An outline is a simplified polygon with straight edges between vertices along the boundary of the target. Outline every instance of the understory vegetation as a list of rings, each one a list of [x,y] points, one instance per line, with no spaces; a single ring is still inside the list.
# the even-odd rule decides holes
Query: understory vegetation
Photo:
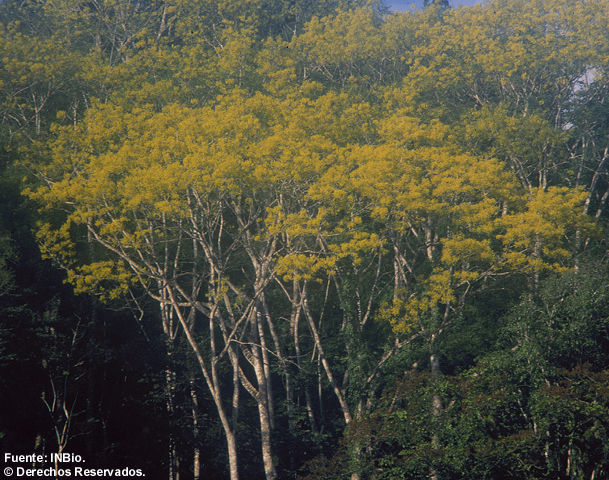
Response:
[[[404,13],[391,12],[382,2],[362,0],[7,0],[0,3],[0,440],[4,452],[79,453],[89,466],[141,468],[148,478],[176,480],[255,479],[599,480],[609,477],[609,3],[605,0],[496,0],[457,9],[440,0]]]

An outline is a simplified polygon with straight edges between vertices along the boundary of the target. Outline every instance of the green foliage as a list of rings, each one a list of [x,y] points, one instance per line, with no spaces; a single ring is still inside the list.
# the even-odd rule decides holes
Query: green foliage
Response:
[[[433,470],[439,478],[600,478],[607,473],[607,373],[609,286],[604,270],[609,193],[608,114],[609,12],[606,0],[498,0],[452,10],[445,1],[426,2],[426,9],[392,15],[380,2],[361,0],[179,0],[138,2],[111,0],[10,1],[0,3],[0,174],[0,259],[1,361],[45,380],[75,379],[64,399],[89,388],[80,379],[109,367],[108,362],[133,339],[103,343],[92,294],[113,307],[134,307],[145,337],[155,349],[151,366],[130,399],[147,398],[153,410],[163,408],[163,368],[175,367],[177,408],[167,408],[167,439],[175,434],[184,472],[192,465],[190,445],[219,444],[231,428],[238,440],[244,478],[262,476],[257,439],[265,430],[253,418],[267,407],[271,421],[273,465],[286,478],[327,447],[328,454],[305,467],[306,478],[427,478]],[[56,271],[46,294],[33,279],[48,273],[50,259],[66,272],[65,282],[85,299],[79,308]],[[203,400],[208,437],[193,432],[191,385]],[[106,413],[88,404],[91,431],[78,419],[78,434],[99,436]],[[221,475],[227,455],[214,451],[207,476]],[[216,414],[231,408],[245,391],[231,422],[219,423]],[[37,345],[31,356],[15,343],[21,335]],[[440,375],[428,375],[430,353],[441,360]],[[43,260],[37,254],[29,230],[34,229]],[[29,399],[47,391],[32,387]]]
[[[607,471],[609,459],[607,447],[609,400],[607,387],[608,295],[608,276],[605,268],[583,267],[576,273],[556,275],[546,280],[535,298],[526,297],[509,315],[501,334],[500,348],[484,356],[468,371],[456,377],[435,378],[415,372],[407,372],[402,380],[385,393],[386,407],[352,426],[345,438],[345,447],[330,461],[308,465],[312,475],[301,478],[342,478],[349,444],[365,445],[362,452],[362,472],[367,479],[425,478],[431,466],[445,478],[464,479],[505,479],[587,478]],[[439,416],[433,415],[430,408],[432,396],[440,391],[444,408]],[[433,435],[437,435],[442,448],[434,451],[431,445]]]

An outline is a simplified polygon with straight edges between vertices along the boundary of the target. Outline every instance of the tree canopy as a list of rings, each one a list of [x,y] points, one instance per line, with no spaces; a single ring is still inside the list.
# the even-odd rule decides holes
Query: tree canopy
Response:
[[[63,451],[76,436],[88,437],[88,451],[107,445],[99,463],[112,461],[107,431],[115,412],[85,378],[103,370],[109,385],[130,347],[142,358],[124,378],[141,377],[112,395],[130,408],[144,398],[163,419],[162,426],[143,416],[147,429],[164,432],[157,445],[168,479],[189,478],[434,478],[601,478],[608,472],[607,375],[607,229],[609,194],[608,80],[609,50],[609,6],[605,0],[499,0],[453,9],[443,0],[398,15],[377,1],[96,1],[50,1],[0,3],[0,160],[7,175],[7,201],[0,218],[0,308],[9,313],[0,340],[0,365],[27,371],[53,388],[32,386],[24,395],[38,397],[42,427],[27,441],[46,451]],[[41,255],[25,270],[53,271],[53,286],[34,309],[25,293],[14,293],[25,283],[16,259],[24,255],[25,243]],[[38,347],[31,362],[12,344],[25,330]],[[20,219],[8,215],[15,208],[29,212]],[[9,323],[19,316],[24,328]]]

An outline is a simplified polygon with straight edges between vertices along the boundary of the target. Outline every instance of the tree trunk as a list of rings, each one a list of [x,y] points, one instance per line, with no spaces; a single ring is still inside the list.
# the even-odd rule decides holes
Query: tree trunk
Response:
[[[301,358],[302,354],[300,346],[299,324],[300,314],[300,307],[292,316],[293,318],[292,323],[294,346],[296,357],[297,368],[302,371]],[[314,432],[316,430],[316,426],[314,414],[311,397],[309,390],[305,383],[304,388],[305,404],[310,427]]]
[[[431,340],[430,351],[430,368],[432,376],[437,379],[440,374],[440,364],[439,357],[436,351],[435,333],[433,334]],[[432,414],[435,420],[438,418],[441,412],[441,398],[436,389],[435,390],[432,397]],[[432,450],[434,453],[438,452],[440,445],[439,439],[437,434],[435,431],[432,435],[431,444]],[[432,465],[430,472],[430,480],[440,480],[440,477],[436,469]]]
[[[254,346],[252,356],[254,369],[258,386],[258,397],[257,402],[260,424],[260,437],[263,463],[266,480],[276,480],[277,476],[273,460],[271,438],[271,423],[269,415],[267,383],[262,357],[259,346]]]
[[[174,432],[175,408],[176,374],[173,362],[174,343],[176,336],[176,330],[173,322],[174,318],[172,310],[165,304],[161,304],[160,309],[163,332],[165,336],[165,348],[167,360],[167,364],[165,370],[165,383],[164,387],[166,410],[169,423],[168,446],[168,480],[176,480],[177,470],[177,450]],[[161,296],[164,296],[165,293],[161,287]]]
[[[272,395],[273,391],[268,348],[262,320],[262,313],[258,312],[257,315],[257,323],[263,363],[263,369],[267,399],[267,407],[271,430],[274,430],[274,404]]]
[[[215,404],[226,438],[229,461],[230,480],[238,480],[238,463],[236,438],[223,404],[219,381],[217,375],[216,362],[217,358],[212,358],[211,362],[211,375],[203,356],[192,334],[191,329],[176,301],[172,290],[168,288],[168,298],[180,324],[193,353],[196,359]],[[210,318],[210,340],[211,354],[215,357],[216,353],[215,349],[213,325],[213,318]]]
[[[166,408],[169,420],[168,453],[168,480],[176,480],[178,475],[177,460],[177,448],[173,429],[175,416],[175,401],[176,379],[176,374],[171,365],[171,356],[168,360],[170,363],[165,371],[165,386]]]
[[[311,313],[308,306],[308,302],[306,297],[306,293],[303,293],[303,309],[311,331],[314,341],[318,351],[319,357],[326,373],[326,376],[331,385],[336,396],[342,411],[345,424],[347,425],[351,422],[352,418],[349,407],[344,397],[344,393],[340,388],[335,379],[328,361],[327,361],[318,331]]]
[[[200,472],[200,459],[199,436],[199,428],[198,415],[199,405],[198,396],[195,387],[194,378],[191,378],[190,385],[190,392],[192,403],[192,430],[194,444],[193,451],[193,480],[199,480]]]

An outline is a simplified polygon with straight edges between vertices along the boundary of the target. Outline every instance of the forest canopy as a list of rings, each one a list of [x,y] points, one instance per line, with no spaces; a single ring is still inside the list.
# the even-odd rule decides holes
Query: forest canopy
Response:
[[[154,478],[183,479],[601,479],[609,475],[609,103],[609,3],[605,0],[495,0],[454,9],[445,1],[427,1],[425,7],[396,14],[378,0],[171,0],[167,1],[93,0],[4,1],[0,3],[0,319],[0,387],[7,393],[0,408],[15,415],[0,424],[0,439],[11,452],[77,452],[99,468],[132,465]]]

